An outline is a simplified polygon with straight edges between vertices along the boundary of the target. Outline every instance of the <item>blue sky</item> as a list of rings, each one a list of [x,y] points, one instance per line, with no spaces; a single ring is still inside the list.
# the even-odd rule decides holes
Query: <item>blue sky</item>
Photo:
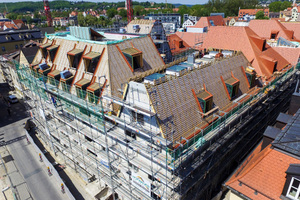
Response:
[[[183,0],[185,1],[181,0],[168,0],[168,3],[172,3],[174,4],[178,3],[183,4],[203,4],[207,2],[209,0]],[[14,2],[29,1],[27,0],[0,0],[1,3],[5,2],[10,3],[10,2]],[[153,1],[159,3],[164,2],[165,4],[165,0],[150,0],[148,1]],[[106,2],[117,2],[121,0],[119,0],[103,0]],[[104,1],[96,0],[89,0],[92,2],[102,2]],[[43,1],[41,0],[29,0],[31,1]],[[142,2],[141,0],[140,2]]]

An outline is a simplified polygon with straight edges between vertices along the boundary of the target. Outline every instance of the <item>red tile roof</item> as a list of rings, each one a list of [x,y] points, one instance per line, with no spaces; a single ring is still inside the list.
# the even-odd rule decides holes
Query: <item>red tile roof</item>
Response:
[[[25,23],[23,21],[19,19],[20,20],[12,20],[15,25],[20,24],[20,23],[23,24]]]
[[[284,25],[283,27],[282,23],[277,20],[251,20],[249,24],[249,28],[250,28],[259,36],[265,39],[271,39],[271,35],[272,33],[276,33],[277,35],[275,39],[277,39],[280,37],[282,37],[290,41],[295,40],[297,41],[298,38],[294,37],[294,31],[292,30],[288,30]]]
[[[187,50],[188,49],[191,47],[183,40],[177,35],[175,34],[173,34],[168,36],[168,41],[172,54],[175,55]],[[180,44],[181,43],[183,44]]]
[[[275,70],[276,62],[278,60],[277,66],[277,70],[281,70],[290,63],[286,60],[267,44],[265,40],[261,38],[256,34],[248,27],[237,27],[219,26],[217,27],[211,27],[206,36],[203,44],[203,48],[212,48],[228,50],[242,51],[245,56],[255,69],[258,75],[262,76],[265,78],[269,78]]]
[[[291,163],[300,164],[300,160],[283,153],[271,148],[270,145],[261,151],[262,142],[259,145],[239,168],[224,185],[246,196],[251,199],[256,200],[263,200],[276,199],[280,200],[280,196],[282,192],[286,179],[286,171]],[[258,192],[255,195],[255,189]]]
[[[269,9],[240,9],[239,12],[239,17],[243,17],[242,16],[247,14],[250,15],[257,15],[255,14],[259,11],[264,11],[265,15],[265,16],[269,16]]]
[[[284,26],[289,30],[293,30],[294,32],[294,37],[298,39],[300,39],[300,22],[289,22],[287,23],[282,23],[283,27]]]
[[[193,26],[191,27],[198,28],[211,27],[212,25],[210,21],[212,20],[214,24],[214,26],[225,26],[225,23],[222,16],[221,15],[217,15],[215,16],[201,17],[197,23]]]
[[[191,47],[195,49],[201,50],[202,49],[202,45],[203,41],[205,38],[207,34],[208,33],[201,33],[185,32],[176,32],[175,34],[185,42]]]
[[[288,62],[294,66],[298,63],[298,60],[300,56],[300,48],[296,48],[282,47],[273,47],[273,49],[285,58]]]
[[[17,25],[11,24],[7,24],[5,23],[6,28],[9,29],[17,29],[19,28],[15,26]]]

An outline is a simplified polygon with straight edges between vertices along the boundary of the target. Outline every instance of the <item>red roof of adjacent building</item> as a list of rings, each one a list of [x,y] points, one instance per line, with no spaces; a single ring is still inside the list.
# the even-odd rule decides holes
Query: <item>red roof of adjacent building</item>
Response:
[[[288,62],[294,66],[298,63],[298,60],[300,56],[300,48],[296,48],[282,47],[273,47],[273,49],[285,58]]]
[[[277,38],[282,37],[290,41],[295,40],[296,40],[297,42],[298,38],[294,37],[294,31],[292,30],[288,30],[282,23],[277,20],[251,20],[249,24],[249,28],[250,28],[259,36],[265,39],[271,39],[271,34],[276,34],[276,35],[275,39],[279,39]]]
[[[168,36],[168,40],[169,46],[173,55],[175,55],[187,50],[188,49],[191,47],[182,39],[177,35],[175,34],[173,34]]]
[[[203,41],[205,38],[207,34],[208,33],[201,33],[185,32],[176,32],[175,34],[185,42],[191,47],[194,49],[202,50],[202,45]]]
[[[201,28],[215,26],[225,26],[225,23],[222,16],[221,15],[217,15],[215,16],[201,17],[197,23],[196,22],[195,26],[193,26],[191,27],[197,28]],[[211,22],[211,20],[213,22],[213,26]]]
[[[286,179],[286,172],[290,164],[299,164],[300,160],[283,153],[271,148],[271,145],[262,150],[262,142],[244,162],[225,184],[229,188],[234,190],[251,199],[256,200],[263,200],[276,199],[280,200],[280,198]],[[257,194],[254,192],[257,191]]]
[[[267,16],[269,15],[269,9],[240,9],[239,12],[239,17],[240,17],[247,14],[248,15],[252,15],[250,16],[257,15],[255,14],[259,11],[264,11],[266,17]]]
[[[8,29],[18,29],[18,27],[16,25],[12,24],[8,23],[10,24],[6,23],[5,22],[5,27]]]
[[[289,30],[293,30],[294,32],[294,37],[298,39],[300,39],[300,22],[289,22],[287,23],[282,23],[283,27],[284,26]]]
[[[20,24],[24,24],[24,22],[23,21],[19,19],[20,20],[12,20],[15,25]]]
[[[261,76],[265,78],[269,78],[275,70],[279,71],[286,67],[290,63],[273,49],[268,45],[266,44],[266,40],[260,37],[253,31],[248,27],[236,27],[220,26],[215,27],[211,27],[206,36],[203,45],[204,48],[212,48],[228,50],[242,51],[245,56],[255,69],[256,73]]]

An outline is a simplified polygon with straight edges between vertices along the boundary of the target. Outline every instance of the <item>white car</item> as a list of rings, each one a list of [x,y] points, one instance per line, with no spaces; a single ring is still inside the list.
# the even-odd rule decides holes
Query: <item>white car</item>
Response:
[[[15,95],[11,95],[8,97],[8,101],[11,103],[17,103],[18,101],[17,97]]]

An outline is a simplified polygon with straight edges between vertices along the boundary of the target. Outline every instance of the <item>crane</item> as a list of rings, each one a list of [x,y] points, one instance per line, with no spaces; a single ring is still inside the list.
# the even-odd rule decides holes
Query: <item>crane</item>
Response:
[[[48,0],[43,0],[44,4],[44,8],[47,19],[48,27],[51,27],[52,25],[52,19],[50,9]]]
[[[132,4],[132,0],[126,0],[127,15],[128,23],[130,23],[132,19],[133,15]]]

